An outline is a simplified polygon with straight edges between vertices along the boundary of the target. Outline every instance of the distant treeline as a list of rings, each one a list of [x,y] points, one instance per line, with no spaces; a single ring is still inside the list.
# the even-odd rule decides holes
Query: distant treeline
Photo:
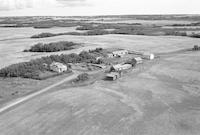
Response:
[[[74,46],[78,45],[77,43],[65,41],[61,41],[59,42],[54,42],[46,44],[40,43],[36,44],[33,46],[28,50],[23,50],[26,52],[55,52],[59,51],[68,50],[74,49]]]
[[[186,36],[190,37],[199,38],[199,34],[196,34],[188,35],[186,31],[188,31],[188,29],[182,28],[173,28],[175,29],[167,28],[162,28],[164,27],[154,25],[146,26],[139,23],[127,24],[129,23],[107,23],[103,24],[95,23],[90,23],[86,24],[80,24],[79,28],[78,26],[77,29],[77,30],[81,30],[85,32],[75,32],[59,33],[55,34],[49,33],[43,33],[36,35],[35,35],[30,38],[44,38],[57,36],[64,35],[68,35],[87,36],[100,35],[115,34],[134,35],[138,35],[157,36],[163,36],[167,35],[178,36]],[[192,23],[190,24],[174,24],[174,26],[179,26],[177,25],[184,26],[196,26],[200,25],[200,23]]]
[[[129,23],[131,24],[127,23],[104,23],[102,24],[86,24],[82,25],[76,29],[79,30],[95,30],[102,29],[100,30],[105,29],[118,29],[127,27],[131,28],[135,28],[140,26],[140,28],[142,24],[140,23]]]
[[[200,38],[200,33],[193,33],[189,36],[195,38]]]
[[[187,26],[200,26],[200,22],[194,22],[196,23],[184,24],[179,24],[167,25],[170,26],[178,26],[182,27]]]
[[[81,35],[81,33],[77,32],[69,32],[65,33],[55,33],[57,34],[49,33],[42,33],[35,35],[31,36],[31,38],[45,38],[58,36],[65,35]]]
[[[99,29],[91,30],[84,32],[81,33],[77,32],[63,33],[57,34],[47,33],[43,33],[36,35],[35,35],[30,38],[44,38],[57,36],[64,35],[68,35],[85,36],[89,36],[102,35],[115,34],[132,35],[139,35],[156,36],[162,36],[166,35],[179,36],[188,36],[186,32],[171,30],[152,29],[134,29],[124,28],[120,28],[122,29],[117,29],[109,31],[107,30]],[[189,36],[192,37],[196,37],[194,36]]]
[[[86,52],[88,51],[84,51],[79,54],[71,53],[73,54],[65,55],[66,54],[58,55],[53,55],[29,61],[30,62],[24,62],[16,64],[11,65],[0,70],[0,77],[18,77],[27,78],[38,79],[40,75],[40,73],[42,73],[46,71],[52,72],[48,66],[44,66],[46,65],[50,65],[53,61],[58,62],[68,65],[68,63],[79,63],[84,62],[91,63],[95,63],[97,62],[94,53]]]
[[[13,25],[6,25],[2,27],[27,27],[40,28],[44,28],[61,27],[74,27],[80,25],[80,22],[72,19],[59,20],[55,20],[50,18],[46,19],[48,18],[42,20],[40,19],[35,19],[35,20],[32,18],[25,18],[21,19],[19,18],[11,19],[13,18],[9,18],[5,19],[6,20],[0,22],[0,24],[15,24]],[[27,21],[27,22],[25,21],[26,19]]]

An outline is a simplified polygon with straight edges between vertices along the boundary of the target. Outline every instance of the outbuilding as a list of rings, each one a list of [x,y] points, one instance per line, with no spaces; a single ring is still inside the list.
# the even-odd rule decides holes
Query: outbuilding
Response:
[[[119,51],[114,51],[113,53],[114,57],[120,56],[121,57],[122,57],[127,54],[128,54],[128,50],[117,50]]]
[[[50,69],[55,72],[60,73],[67,71],[68,69],[67,65],[66,65],[62,63],[56,62],[52,62],[54,63],[50,64]]]
[[[114,71],[119,71],[126,70],[132,68],[132,65],[130,64],[122,64],[124,65],[120,64],[116,64],[118,65],[113,65],[112,67]]]
[[[138,64],[142,64],[143,63],[143,59],[140,57],[136,57],[135,59],[137,63]]]
[[[119,77],[120,79],[120,74],[117,72],[112,72],[106,75],[106,77],[107,80],[112,80],[113,81],[118,79]]]

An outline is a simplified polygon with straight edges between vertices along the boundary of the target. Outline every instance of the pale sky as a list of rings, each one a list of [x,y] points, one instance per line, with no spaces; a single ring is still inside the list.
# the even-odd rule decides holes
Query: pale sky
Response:
[[[200,14],[200,0],[0,0],[0,16],[36,16],[43,15],[56,16],[60,16],[93,15],[107,15],[130,14]]]

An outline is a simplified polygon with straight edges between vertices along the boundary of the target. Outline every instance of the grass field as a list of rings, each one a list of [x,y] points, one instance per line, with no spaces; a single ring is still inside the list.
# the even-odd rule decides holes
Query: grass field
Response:
[[[69,74],[66,74],[50,78],[51,79],[41,80],[37,80],[21,78],[0,78],[0,107],[7,102],[8,102],[17,98],[19,98],[23,96],[25,96],[29,94],[37,91],[42,89],[63,79],[71,75],[71,73],[67,73]]]

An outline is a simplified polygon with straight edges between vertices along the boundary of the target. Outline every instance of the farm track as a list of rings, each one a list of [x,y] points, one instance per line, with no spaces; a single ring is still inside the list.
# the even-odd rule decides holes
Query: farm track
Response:
[[[27,96],[23,97],[11,102],[12,103],[9,103],[3,107],[1,108],[0,109],[0,114],[16,106],[29,100],[42,94],[59,85],[64,84],[62,83],[67,82],[74,79],[79,75],[78,73],[74,73],[74,74],[60,81],[45,88],[34,93]]]

